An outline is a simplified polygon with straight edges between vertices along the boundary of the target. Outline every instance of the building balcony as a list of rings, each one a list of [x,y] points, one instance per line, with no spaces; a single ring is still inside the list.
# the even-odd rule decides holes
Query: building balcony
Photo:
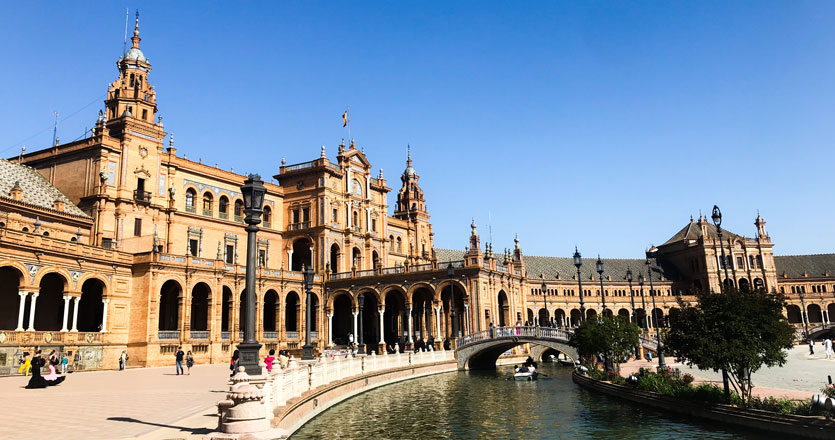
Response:
[[[231,332],[229,331],[222,331],[221,334],[221,339],[224,340],[229,340],[231,336]]]
[[[95,332],[49,331],[20,331],[4,330],[2,332],[4,336],[0,341],[0,345],[5,344],[10,344],[14,345],[21,344],[27,345],[31,344],[36,345],[47,344],[67,344],[71,345],[80,344],[92,344],[96,343],[101,344],[105,333]]]
[[[185,210],[186,212],[195,213],[196,211],[196,210],[195,206],[192,206],[186,205]]]
[[[286,339],[291,340],[298,340],[299,338],[299,332],[297,331],[287,331],[286,334]]]
[[[142,204],[147,205],[151,203],[151,192],[148,191],[134,190],[133,195],[134,201],[138,204]]]
[[[237,215],[234,215],[233,219],[235,222],[239,222],[239,223],[243,222],[243,216],[239,215],[235,214]]]
[[[207,210],[205,208],[202,212],[203,215],[211,217],[213,213],[211,209]]]
[[[210,335],[210,331],[190,331],[190,338],[194,340],[195,339],[203,339],[208,340]]]
[[[307,229],[311,227],[311,222],[307,221],[309,222],[302,222],[294,223],[290,224],[290,230],[293,231]]]
[[[158,332],[158,339],[163,340],[179,340],[180,335],[180,331],[178,330],[166,331],[161,330],[159,331]]]
[[[263,338],[266,339],[277,339],[278,337],[278,332],[274,331],[264,331],[263,334]]]
[[[228,219],[228,213],[226,212],[220,212],[219,214],[219,218],[224,220]]]

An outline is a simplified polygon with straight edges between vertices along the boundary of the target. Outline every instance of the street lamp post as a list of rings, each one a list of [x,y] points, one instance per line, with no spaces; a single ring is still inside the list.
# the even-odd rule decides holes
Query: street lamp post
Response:
[[[639,325],[643,328],[644,331],[648,331],[645,299],[643,291],[644,282],[644,278],[643,273],[640,273],[638,277],[638,283],[640,288],[640,292],[642,307],[643,312],[644,310],[644,316]],[[637,316],[636,319],[637,322]]]
[[[630,293],[631,311],[632,313],[631,320],[637,327],[637,318],[635,310],[634,294],[634,290],[632,288],[633,275],[630,268],[628,268],[626,274],[626,278],[628,282]],[[639,349],[637,345],[635,348],[635,356],[636,360],[639,359]]]
[[[450,312],[451,316],[452,338],[455,339],[458,333],[457,322],[456,316],[454,308],[454,294],[453,281],[455,273],[455,269],[450,261],[447,268],[447,274],[449,278],[450,292]]]
[[[657,347],[658,357],[658,368],[661,369],[666,367],[661,339],[660,334],[660,328],[654,314],[656,307],[655,297],[657,293],[654,289],[652,279],[651,268],[649,258],[647,258],[646,263],[648,271],[648,275],[650,284],[650,295],[652,299],[653,311],[653,317],[654,325],[656,333]]]
[[[585,319],[585,311],[581,275],[582,257],[575,245],[575,252],[573,255],[574,264],[577,269],[577,276],[579,292],[580,312],[580,320],[582,323]]]
[[[541,275],[542,281],[541,290],[543,294],[544,298],[544,305],[546,313],[546,327],[551,327],[550,321],[550,317],[547,304],[547,286],[544,280],[544,274]],[[541,322],[540,325],[542,325]]]
[[[606,311],[605,292],[603,284],[603,277],[602,275],[604,271],[604,265],[599,255],[598,254],[598,259],[596,263],[596,269],[599,275],[600,285],[600,290],[602,302],[602,314],[604,318],[606,315],[605,313]]]
[[[314,277],[314,271],[311,265],[304,269],[304,283],[306,300],[305,313],[305,343],[302,348],[302,360],[314,360],[314,349],[311,343],[312,305],[312,292]]]
[[[717,205],[714,205],[712,212],[712,219],[717,231],[719,242],[721,254],[722,261],[722,265],[724,268],[725,276],[725,280],[721,282],[720,287],[720,291],[724,290],[725,283],[729,281],[728,268],[728,262],[725,257],[721,225],[722,215],[720,210]]]
[[[364,294],[360,293],[357,297],[358,311],[358,327],[357,334],[358,354],[365,354],[365,346],[363,336],[363,318],[364,298]]]
[[[801,303],[802,310],[801,311],[801,319],[804,325],[805,329],[806,336],[808,339],[809,335],[808,320],[808,315],[807,310],[805,304],[805,297],[804,292],[802,286],[800,286],[799,291],[799,296]]]
[[[244,208],[247,237],[246,271],[245,280],[246,289],[245,298],[245,312],[244,341],[238,345],[240,356],[240,365],[245,367],[246,373],[250,375],[261,375],[261,369],[259,363],[259,353],[261,346],[255,339],[256,251],[257,243],[256,234],[259,230],[258,225],[261,221],[263,201],[266,190],[258,174],[250,174],[240,189],[244,199]]]

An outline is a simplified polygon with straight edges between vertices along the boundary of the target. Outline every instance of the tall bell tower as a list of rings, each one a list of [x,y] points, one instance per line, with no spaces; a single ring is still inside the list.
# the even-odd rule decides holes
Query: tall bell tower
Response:
[[[154,121],[157,110],[154,88],[148,83],[148,76],[151,69],[151,64],[140,49],[139,14],[137,10],[134,30],[131,39],[131,46],[117,62],[119,78],[110,84],[105,104],[106,108],[107,127],[111,137],[122,137],[126,130],[125,124],[129,117],[132,122],[150,128],[155,125]]]
[[[419,185],[419,176],[413,168],[410,150],[407,151],[407,166],[401,177],[402,186],[398,193],[396,207],[395,205],[394,217],[403,220],[418,219],[428,221],[429,216],[425,206],[425,201],[423,192]]]

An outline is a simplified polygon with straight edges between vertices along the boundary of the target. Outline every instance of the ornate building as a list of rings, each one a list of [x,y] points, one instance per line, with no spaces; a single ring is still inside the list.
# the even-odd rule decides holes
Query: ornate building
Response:
[[[267,183],[263,221],[257,243],[256,336],[265,348],[300,350],[306,325],[301,268],[312,265],[316,273],[311,307],[312,336],[319,351],[345,342],[351,333],[370,350],[382,351],[386,344],[431,343],[437,348],[465,333],[523,321],[568,326],[578,324],[581,314],[610,313],[645,316],[650,330],[675,318],[677,297],[701,289],[718,290],[728,268],[727,284],[784,292],[789,298],[788,319],[799,327],[824,325],[835,308],[835,255],[775,257],[763,218],[757,216],[755,239],[726,232],[721,243],[713,225],[700,217],[641,259],[604,259],[603,292],[599,275],[588,260],[578,270],[570,258],[524,256],[517,237],[512,250],[494,255],[491,242],[482,246],[474,221],[465,251],[435,249],[427,204],[409,153],[390,217],[387,183],[380,169],[374,178],[368,157],[352,141],[339,144],[335,162],[328,158],[324,146],[319,157],[309,162],[280,166],[275,184]],[[127,350],[132,365],[168,365],[178,344],[194,352],[198,362],[225,362],[242,336],[246,237],[240,188],[246,176],[194,161],[176,152],[173,135],[165,132],[150,77],[151,65],[140,48],[138,17],[129,49],[117,62],[118,78],[109,85],[104,112],[100,112],[90,137],[0,161],[0,372],[11,370],[23,352],[37,346],[68,351],[76,369],[115,367],[119,353]],[[626,279],[627,269],[647,278],[644,287]]]

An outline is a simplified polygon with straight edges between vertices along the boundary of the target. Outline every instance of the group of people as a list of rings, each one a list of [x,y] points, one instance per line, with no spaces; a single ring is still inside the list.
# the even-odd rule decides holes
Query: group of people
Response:
[[[823,342],[825,353],[825,359],[832,359],[833,355],[833,343],[830,338],[826,338]],[[808,342],[809,346],[810,355],[814,355],[814,340],[810,338]]]
[[[51,351],[48,357],[44,358],[41,349],[36,349],[35,354],[30,359],[25,352],[26,358],[19,371],[24,372],[27,376],[31,368],[32,377],[26,387],[29,389],[38,388],[45,388],[48,386],[54,386],[62,383],[65,379],[66,366],[68,362],[66,355],[61,356],[54,350]],[[42,370],[45,365],[48,366],[49,374],[45,376],[42,375]],[[62,365],[62,374],[57,374],[57,366]]]
[[[270,349],[268,355],[264,360],[265,365],[268,372],[272,371],[273,366],[277,361],[281,369],[287,368],[292,357],[288,350],[279,350],[277,358],[275,349]],[[237,373],[240,363],[240,351],[236,349],[233,353],[230,362],[230,371],[231,369],[230,377]]]
[[[529,356],[523,364],[516,366],[514,370],[516,373],[525,372],[536,373],[537,363]]]
[[[176,375],[182,375],[186,374],[190,375],[190,370],[194,364],[194,358],[191,350],[188,350],[186,354],[179,345],[175,354],[176,371]],[[187,369],[187,373],[184,372],[183,365],[185,359]]]

